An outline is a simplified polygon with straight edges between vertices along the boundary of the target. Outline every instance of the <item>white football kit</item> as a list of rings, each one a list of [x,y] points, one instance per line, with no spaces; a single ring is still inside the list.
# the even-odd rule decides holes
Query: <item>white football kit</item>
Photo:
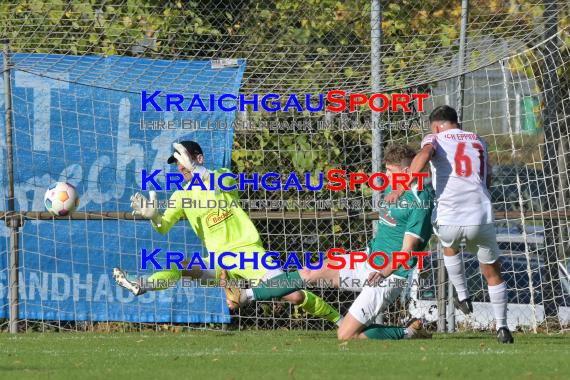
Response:
[[[499,253],[496,237],[491,197],[486,185],[487,175],[491,169],[489,162],[486,144],[477,134],[457,129],[452,129],[436,134],[430,134],[425,136],[421,144],[422,148],[427,144],[432,144],[434,151],[430,163],[432,174],[432,181],[436,194],[435,208],[432,217],[435,232],[444,247],[451,247],[458,250],[461,242],[465,239],[467,251],[477,253],[479,261],[483,263],[492,263],[496,261]]]

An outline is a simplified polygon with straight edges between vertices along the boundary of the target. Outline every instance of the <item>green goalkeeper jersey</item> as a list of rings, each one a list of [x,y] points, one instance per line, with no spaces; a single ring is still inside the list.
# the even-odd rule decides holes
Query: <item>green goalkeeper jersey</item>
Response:
[[[377,233],[369,244],[369,250],[370,254],[379,251],[383,252],[389,257],[390,261],[389,267],[391,267],[392,253],[401,251],[405,234],[409,234],[420,239],[419,245],[415,247],[414,251],[423,251],[426,247],[432,234],[431,215],[433,207],[433,199],[427,190],[417,191],[417,184],[414,184],[411,190],[405,192],[400,198],[397,203],[391,204],[389,207],[385,204],[380,210]],[[418,261],[417,256],[412,256],[407,262],[408,267],[412,269],[407,270],[401,265],[393,274],[406,278]],[[381,255],[374,258],[374,264],[382,266],[385,260]],[[389,194],[390,190],[386,189],[384,193],[385,196]]]
[[[216,186],[216,190],[204,190],[195,182],[190,190],[190,181],[182,187],[188,190],[176,190],[170,198],[170,203],[176,206],[167,208],[161,219],[160,227],[152,223],[155,230],[162,234],[167,233],[170,229],[184,214],[194,230],[209,252],[214,252],[218,255],[225,251],[230,251],[237,253],[236,249],[254,245],[259,246],[262,251],[263,246],[259,235],[249,216],[238,204],[238,190],[225,191]],[[226,176],[223,180],[223,186],[230,187],[236,184],[236,179]],[[230,169],[222,168],[214,171],[215,181],[222,173],[229,173]],[[189,208],[189,198],[204,208]],[[216,208],[206,208],[208,200],[215,201]],[[228,208],[219,208],[220,200],[227,200]],[[205,187],[210,189],[209,178],[203,180]],[[229,207],[233,199],[235,207]]]

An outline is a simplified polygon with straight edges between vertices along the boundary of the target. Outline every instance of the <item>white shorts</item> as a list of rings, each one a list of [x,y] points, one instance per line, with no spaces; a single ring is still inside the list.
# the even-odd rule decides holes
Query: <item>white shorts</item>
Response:
[[[492,264],[498,259],[500,252],[497,242],[496,235],[495,224],[491,224],[464,226],[440,225],[434,227],[434,232],[438,237],[441,243],[444,247],[459,250],[461,242],[465,239],[466,251],[472,253],[476,253],[478,258],[479,262],[486,264]]]
[[[349,309],[349,313],[362,324],[367,325],[375,322],[377,317],[385,311],[400,295],[403,289],[403,288],[397,286],[394,279],[401,279],[401,277],[392,275],[385,279],[380,286],[364,286],[362,290]]]
[[[349,313],[362,324],[367,325],[375,322],[377,317],[386,310],[386,308],[396,300],[403,289],[396,283],[395,279],[404,280],[403,277],[392,275],[387,278],[378,286],[362,286],[369,275],[373,270],[367,268],[365,263],[355,263],[355,269],[342,268],[339,272],[339,288],[348,290],[361,291],[349,309]]]
[[[361,262],[355,263],[355,269],[348,269],[348,260],[347,258],[347,265],[339,270],[339,288],[349,290],[357,291],[361,291],[363,282],[368,278],[369,274],[373,272],[373,270],[368,268],[365,263]]]

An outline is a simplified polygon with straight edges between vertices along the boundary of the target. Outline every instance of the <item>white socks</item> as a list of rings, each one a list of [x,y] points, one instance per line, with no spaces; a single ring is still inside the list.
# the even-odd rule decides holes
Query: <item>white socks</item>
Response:
[[[466,282],[462,260],[460,254],[453,256],[444,256],[444,260],[445,266],[448,272],[449,278],[457,291],[458,299],[462,301],[468,298],[469,294],[467,289]],[[488,290],[493,312],[496,322],[496,328],[507,327],[507,321],[506,317],[507,311],[507,290],[506,283],[505,282],[494,286],[488,286]]]
[[[506,282],[501,283],[501,284],[493,286],[488,286],[488,290],[490,299],[492,305],[494,316],[496,320],[496,326],[497,330],[502,327],[507,327],[507,321],[506,317],[507,309],[507,291]]]
[[[444,255],[444,263],[448,273],[450,280],[456,289],[459,301],[463,301],[469,297],[463,265],[461,256],[462,255],[458,254],[453,256],[448,256]]]

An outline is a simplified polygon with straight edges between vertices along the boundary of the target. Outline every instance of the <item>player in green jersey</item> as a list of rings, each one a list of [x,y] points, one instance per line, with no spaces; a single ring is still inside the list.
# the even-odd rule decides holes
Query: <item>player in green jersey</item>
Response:
[[[384,252],[391,262],[393,252],[408,252],[411,258],[406,262],[408,270],[401,263],[395,270],[390,262],[382,271],[372,268],[367,262],[355,264],[355,269],[349,269],[348,265],[339,270],[329,268],[326,261],[320,269],[313,270],[306,268],[293,272],[288,272],[274,278],[278,283],[291,285],[291,287],[272,288],[260,286],[249,289],[225,288],[229,307],[233,308],[254,300],[265,300],[281,297],[303,286],[303,280],[307,280],[314,284],[323,279],[329,281],[336,287],[360,292],[338,329],[338,338],[342,340],[355,339],[385,339],[426,338],[430,336],[425,331],[420,320],[412,320],[407,328],[374,324],[377,317],[385,311],[388,306],[398,298],[410,273],[417,264],[418,259],[410,253],[425,251],[432,232],[431,224],[432,200],[428,190],[419,191],[417,185],[404,193],[400,203],[384,204],[379,216],[377,233],[368,246],[367,253]],[[409,166],[416,153],[406,145],[392,145],[385,151],[386,173],[390,178],[391,173],[409,173]],[[376,256],[373,260],[376,266],[381,267],[384,263],[383,256]],[[384,194],[389,194],[391,189],[387,189]]]
[[[210,171],[204,167],[204,154],[199,144],[190,140],[172,144],[176,152],[166,161],[170,164],[176,163],[178,169],[188,183],[180,190],[174,191],[169,202],[176,207],[168,207],[162,216],[158,209],[156,202],[156,192],[150,192],[150,202],[139,192],[131,198],[134,215],[150,220],[154,230],[165,235],[176,222],[184,215],[209,252],[217,254],[228,251],[236,253],[244,251],[244,258],[254,258],[254,252],[260,258],[266,253],[257,230],[246,212],[240,207],[218,208],[224,199],[229,204],[238,200],[238,190],[225,191],[216,184],[214,191],[209,189]],[[174,263],[170,269],[157,272],[141,283],[129,280],[125,272],[120,268],[113,268],[113,276],[117,284],[127,289],[137,296],[149,290],[161,290],[169,288],[166,284],[180,280],[183,276],[198,280],[219,279],[222,272],[216,261],[215,270],[203,269],[197,264],[187,269],[181,269]],[[339,313],[319,297],[308,291],[298,291],[285,296],[284,299],[313,315],[337,323],[340,319]],[[244,262],[244,269],[239,269],[239,254],[238,257],[225,256],[222,261],[225,266],[237,264],[236,268],[229,271],[229,278],[252,280],[269,279],[284,273],[279,269],[269,270],[259,263],[256,270],[252,262]],[[207,205],[207,200],[214,200],[215,208],[183,208],[183,199],[192,199]],[[235,185],[235,178],[227,176],[223,180],[223,185],[227,188]],[[216,178],[230,170],[222,168],[213,172]],[[205,190],[199,184],[195,176],[199,176],[205,186]],[[188,268],[190,261],[181,261],[183,268]],[[203,262],[210,268],[209,261],[206,257]],[[140,284],[154,284],[149,289]]]

